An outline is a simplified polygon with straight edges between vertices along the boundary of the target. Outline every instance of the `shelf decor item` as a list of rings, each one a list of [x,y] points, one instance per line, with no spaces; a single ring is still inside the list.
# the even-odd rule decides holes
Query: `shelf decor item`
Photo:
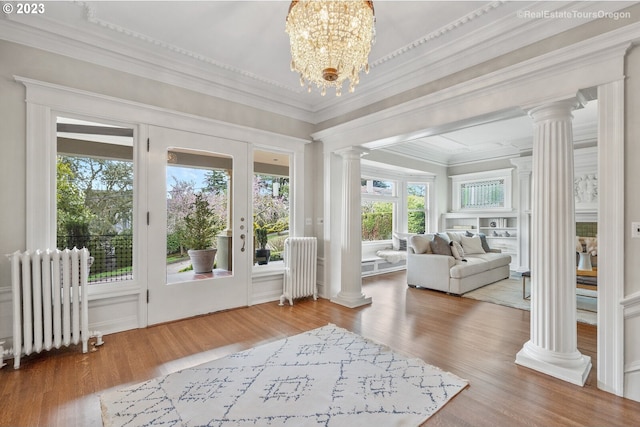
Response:
[[[495,228],[497,224],[496,223],[495,221],[491,221],[489,225],[491,225],[489,226]]]
[[[579,255],[579,261],[577,269],[579,270],[590,271],[592,270],[591,257],[590,253],[586,252],[580,252]]]

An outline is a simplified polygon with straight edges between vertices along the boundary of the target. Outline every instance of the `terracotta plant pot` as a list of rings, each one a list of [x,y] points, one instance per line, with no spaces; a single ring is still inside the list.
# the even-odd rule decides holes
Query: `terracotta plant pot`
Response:
[[[190,257],[193,268],[194,273],[210,273],[213,269],[217,249],[204,249],[200,250],[187,250]]]

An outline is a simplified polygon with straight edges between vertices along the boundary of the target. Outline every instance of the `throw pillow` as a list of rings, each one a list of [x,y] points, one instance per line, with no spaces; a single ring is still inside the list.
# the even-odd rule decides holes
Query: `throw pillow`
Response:
[[[451,245],[451,252],[455,259],[459,260],[463,260],[464,258],[464,252],[463,248],[460,243],[456,241],[452,241],[450,245]]]
[[[399,239],[399,245],[398,250],[401,251],[407,251],[407,239]]]
[[[480,238],[482,244],[482,248],[483,248],[485,252],[490,252],[491,249],[490,248],[486,239],[486,235],[483,233],[478,233],[478,235]]]
[[[447,233],[437,233],[434,235],[439,236],[444,240],[445,240],[448,245],[451,240],[448,235]]]
[[[431,249],[434,254],[452,256],[451,248],[448,241],[443,238],[439,233],[434,238],[430,245],[431,245]]]
[[[463,236],[461,240],[462,246],[464,250],[465,254],[480,254],[485,253],[485,250],[483,249],[481,240],[479,236],[475,236],[471,237]]]
[[[423,254],[427,253],[428,254],[432,253],[431,248],[431,239],[427,236],[411,236],[409,243],[414,253],[419,254]]]

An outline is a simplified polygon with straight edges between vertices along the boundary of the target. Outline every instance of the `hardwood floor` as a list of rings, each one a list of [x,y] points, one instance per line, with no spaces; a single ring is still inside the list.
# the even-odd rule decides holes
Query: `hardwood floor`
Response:
[[[363,292],[374,299],[371,305],[356,309],[348,309],[325,300],[300,300],[292,307],[273,302],[106,336],[104,346],[86,355],[73,348],[24,358],[18,371],[9,366],[0,370],[0,426],[102,426],[99,395],[107,391],[189,367],[248,348],[332,323],[384,344],[403,354],[416,357],[468,380],[471,384],[423,425],[431,426],[640,426],[640,403],[614,396],[596,389],[596,327],[578,323],[578,347],[583,354],[591,356],[594,367],[584,387],[578,387],[514,364],[515,355],[529,338],[529,312],[431,291],[407,288],[404,272],[364,278]]]

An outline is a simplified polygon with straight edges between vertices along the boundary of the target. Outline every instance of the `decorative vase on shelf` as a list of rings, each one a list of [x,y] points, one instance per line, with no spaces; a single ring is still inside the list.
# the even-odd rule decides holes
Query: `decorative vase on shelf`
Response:
[[[590,253],[584,252],[580,252],[579,255],[579,261],[577,269],[579,270],[590,271],[592,270],[591,257]]]

